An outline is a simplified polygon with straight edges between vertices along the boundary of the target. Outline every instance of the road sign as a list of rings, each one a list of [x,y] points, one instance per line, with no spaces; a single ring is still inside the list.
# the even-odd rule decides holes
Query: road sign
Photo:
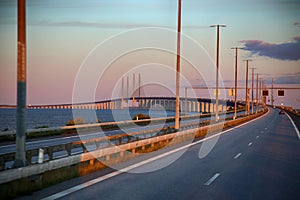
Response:
[[[214,89],[214,96],[216,96],[216,89]],[[218,90],[218,96],[220,96],[220,90]]]
[[[267,97],[269,92],[268,90],[264,90],[263,89],[262,94],[265,98],[266,95]]]
[[[231,87],[228,91],[228,96],[235,96],[235,90],[232,88]]]
[[[278,96],[284,96],[284,90],[278,90]]]

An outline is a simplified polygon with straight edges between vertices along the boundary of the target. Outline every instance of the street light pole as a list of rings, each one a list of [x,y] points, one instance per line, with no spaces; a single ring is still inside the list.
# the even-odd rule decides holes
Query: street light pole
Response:
[[[218,121],[219,119],[219,91],[218,87],[219,83],[218,79],[219,75],[219,49],[220,39],[219,35],[220,31],[220,27],[226,27],[226,25],[222,25],[218,24],[216,25],[212,25],[209,27],[217,27],[217,45],[216,62],[216,105],[215,116],[215,120]]]
[[[15,160],[13,166],[15,168],[22,167],[26,165],[25,149],[26,135],[25,119],[26,111],[26,0],[18,0],[18,5],[17,3],[18,9],[18,39],[17,48],[18,52],[17,63],[17,113],[16,136],[16,151]]]
[[[122,90],[121,88],[122,92],[122,96],[121,99],[122,97],[121,102],[121,109],[125,108],[124,107],[124,78],[122,75]]]
[[[235,64],[235,89],[234,100],[235,98],[234,107],[234,117],[232,118],[236,119],[237,109],[237,76],[238,60],[238,49],[243,49],[239,47],[234,47],[230,49],[235,49],[236,53]]]
[[[274,89],[273,91],[274,85],[274,78],[272,78],[272,83],[271,96],[271,102],[272,100],[271,104],[273,108],[274,106]]]
[[[246,62],[246,98],[245,96],[246,102],[246,109],[245,114],[248,115],[249,113],[249,98],[248,93],[249,95],[248,90],[248,77],[249,65],[249,61],[253,61],[249,59],[245,60]]]
[[[181,37],[181,2],[183,1],[179,0],[178,1],[178,18],[177,43],[177,51],[176,68],[176,100],[175,117],[175,130],[179,130],[179,113],[180,101],[179,97],[180,93],[179,87],[180,89],[180,55],[181,49],[180,51]]]
[[[251,103],[252,101],[251,111],[252,109],[251,114],[255,113],[254,112],[254,106],[253,102],[254,96],[254,70],[257,68],[251,68],[252,70],[252,96]]]
[[[256,115],[258,111],[258,85],[259,77],[258,79],[259,75],[257,72],[256,88],[256,113],[255,111]]]

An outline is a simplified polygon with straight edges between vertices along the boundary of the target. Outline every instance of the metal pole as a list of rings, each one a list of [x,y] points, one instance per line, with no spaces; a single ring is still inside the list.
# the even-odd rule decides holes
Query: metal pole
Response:
[[[234,111],[234,119],[236,119],[237,105],[237,67],[238,63],[237,65],[238,61],[238,48],[236,48],[236,52],[235,67],[235,96]]]
[[[26,129],[25,125],[26,105],[26,0],[18,0],[18,42],[17,46],[18,52],[17,57],[18,55],[17,64],[17,108],[16,141],[16,151],[15,160],[13,166],[15,168],[26,166],[25,146],[26,140]]]
[[[274,106],[274,89],[273,91],[274,85],[274,78],[272,78],[272,83],[271,96],[271,102],[272,100],[271,104],[273,108]]]
[[[125,108],[124,107],[123,103],[124,105],[124,78],[122,75],[122,94],[121,105],[121,109]]]
[[[184,109],[185,112],[185,116],[187,113],[187,87],[185,87],[185,111]]]
[[[176,100],[175,117],[175,129],[178,130],[179,130],[179,113],[180,101],[179,97],[180,93],[179,87],[180,89],[180,55],[181,49],[180,51],[181,35],[181,0],[178,0],[178,23],[177,40],[177,52],[176,69]]]
[[[251,105],[252,103],[251,110],[252,108],[251,114],[255,113],[254,112],[254,106],[253,102],[254,96],[254,72],[255,68],[251,68],[252,70],[252,96],[251,103],[252,101]]]
[[[245,94],[246,98],[245,96],[246,102],[246,109],[245,114],[248,115],[249,113],[249,105],[248,90],[248,77],[249,65],[249,61],[252,61],[248,59],[244,61],[246,61],[246,96]]]
[[[236,119],[237,113],[237,76],[238,60],[238,49],[242,49],[238,47],[235,47],[230,49],[235,49],[236,53],[235,64],[235,89],[234,100],[235,98],[234,105],[234,117],[232,118]]]
[[[258,78],[259,74],[257,73],[256,87],[256,112],[255,113],[259,112],[258,111]]]
[[[262,108],[262,78],[260,78],[260,89],[259,93],[260,97],[260,102]]]
[[[218,36],[220,36],[219,32],[220,34],[220,27],[226,27],[226,25],[222,25],[218,24],[216,25],[212,25],[209,27],[217,27],[217,44],[216,61],[216,105],[215,116],[215,120],[218,121],[219,119],[219,83],[218,79],[219,75],[219,51],[220,41],[220,37]]]

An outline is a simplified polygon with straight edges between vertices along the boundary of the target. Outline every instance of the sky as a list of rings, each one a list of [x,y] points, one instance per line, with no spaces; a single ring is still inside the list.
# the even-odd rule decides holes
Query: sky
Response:
[[[50,104],[71,103],[75,78],[82,64],[93,49],[113,36],[135,29],[150,27],[166,28],[176,31],[177,25],[177,0],[49,0],[27,0],[27,104]],[[225,84],[232,85],[234,78],[234,51],[230,48],[237,46],[245,48],[239,51],[238,74],[239,84],[243,85],[245,78],[245,64],[243,59],[251,58],[250,67],[254,67],[268,85],[273,77],[276,85],[289,84],[300,84],[300,1],[294,0],[182,0],[182,33],[190,38],[203,47],[212,60],[215,60],[216,48],[216,29],[208,27],[213,24],[226,24],[227,27],[221,29],[220,64],[220,72]],[[0,104],[16,105],[17,43],[17,0],[0,0]],[[106,83],[99,81],[108,88],[101,90],[100,85],[96,96],[97,100],[107,99],[112,88],[114,78],[107,78]],[[125,69],[131,63],[130,56],[111,70],[109,77],[117,74],[120,68]],[[300,107],[296,99],[300,99],[300,90],[294,90],[288,102],[293,102],[293,106]],[[199,78],[192,77],[191,84],[196,85]],[[173,61],[167,64],[175,67],[175,56]],[[193,72],[187,68],[186,72],[187,76]],[[201,74],[205,76],[205,69]],[[207,81],[213,83],[213,79]]]

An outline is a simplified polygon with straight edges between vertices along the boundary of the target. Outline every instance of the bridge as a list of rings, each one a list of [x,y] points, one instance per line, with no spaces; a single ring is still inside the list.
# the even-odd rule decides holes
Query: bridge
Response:
[[[99,101],[92,103],[81,103],[67,104],[45,105],[28,105],[27,108],[30,109],[94,109],[107,110],[122,109],[125,107],[129,107],[139,109],[150,109],[153,105],[158,104],[162,106],[165,110],[170,111],[175,111],[175,106],[176,98],[174,97],[130,97],[132,98],[116,99]],[[216,109],[216,104],[214,99],[198,98],[180,98],[180,105],[181,111],[186,112],[211,113],[214,113]],[[234,107],[234,102],[230,100],[219,100],[218,110],[221,112],[226,112]],[[239,101],[237,106],[241,107],[246,103]]]

